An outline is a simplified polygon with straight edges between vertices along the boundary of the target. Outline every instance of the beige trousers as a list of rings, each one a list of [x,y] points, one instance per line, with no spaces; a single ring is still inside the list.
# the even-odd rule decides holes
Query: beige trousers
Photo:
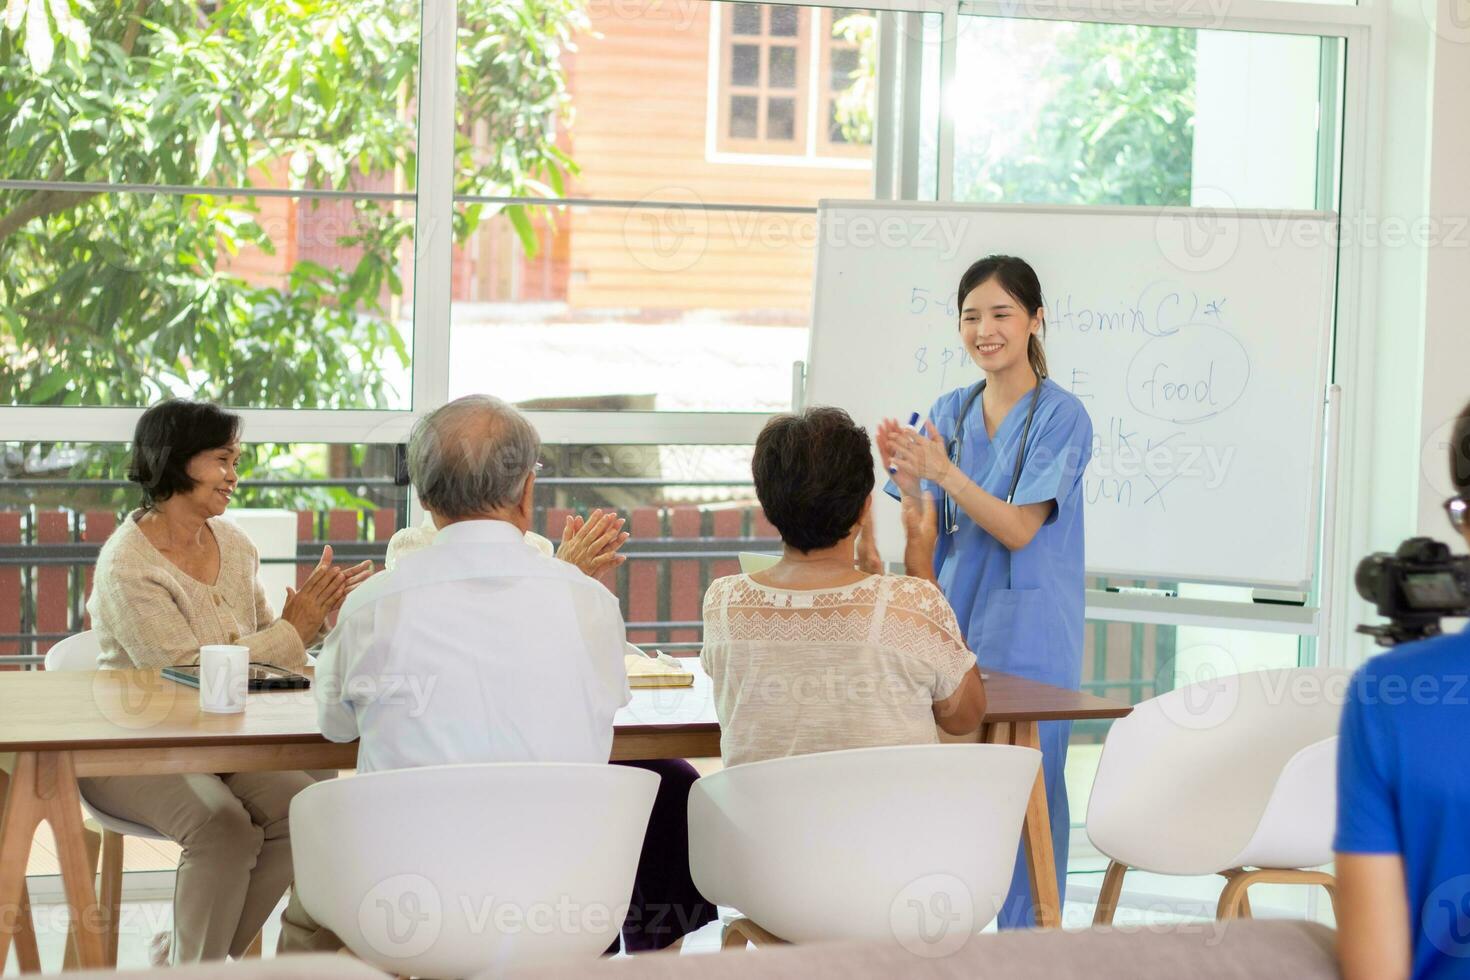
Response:
[[[154,828],[182,847],[174,891],[171,963],[178,964],[243,955],[292,881],[293,873],[288,818],[290,798],[316,781],[305,772],[254,772],[248,773],[86,778],[79,780],[82,793],[99,811]],[[300,927],[282,933],[282,951],[309,941]]]

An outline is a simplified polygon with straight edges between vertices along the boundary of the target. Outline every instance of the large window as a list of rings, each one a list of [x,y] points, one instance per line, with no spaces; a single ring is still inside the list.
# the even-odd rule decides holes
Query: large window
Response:
[[[1002,203],[1199,206],[1314,210],[1335,208],[1344,43],[1338,38],[1108,24],[964,17],[957,45],[954,190],[956,200]]]
[[[469,230],[452,272],[452,353],[448,392],[493,391],[536,408],[653,411],[775,411],[791,406],[792,364],[806,356],[816,235],[814,205],[822,197],[868,198],[873,194],[872,144],[878,17],[860,9],[698,1],[684,6],[591,7],[566,74],[562,108],[547,119],[571,162],[558,173],[562,195],[585,203],[548,206],[459,193],[455,225]],[[473,131],[472,107],[461,100],[458,126]]]
[[[407,0],[356,0],[311,4],[181,0],[144,4],[14,4],[0,46],[0,295],[0,404],[141,406],[170,394],[203,396],[240,407],[407,408],[412,327],[413,155],[415,150],[419,9]]]

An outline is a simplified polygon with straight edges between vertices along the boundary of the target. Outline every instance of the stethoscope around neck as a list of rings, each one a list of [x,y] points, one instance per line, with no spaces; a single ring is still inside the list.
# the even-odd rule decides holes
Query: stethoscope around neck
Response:
[[[963,470],[962,456],[966,421],[976,401],[982,396],[987,380],[982,378],[968,393],[958,417],[955,433],[947,448],[950,460],[958,468]],[[1023,467],[1027,442],[1043,380],[1039,374],[1031,396],[1013,469],[1012,477],[1005,500],[1007,504],[1012,503],[1018,487]],[[945,528],[948,534],[957,533],[959,509],[952,496],[944,492],[943,503]]]

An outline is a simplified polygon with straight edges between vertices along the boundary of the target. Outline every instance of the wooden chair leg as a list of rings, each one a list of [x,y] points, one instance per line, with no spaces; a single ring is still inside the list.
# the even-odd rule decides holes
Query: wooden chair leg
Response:
[[[102,841],[101,828],[89,819],[84,822],[84,843],[88,865],[94,878],[94,887]],[[79,965],[76,936],[78,931],[89,926],[74,920],[69,927],[69,935],[64,958],[63,971],[75,970]],[[115,965],[114,959],[109,965]]]
[[[1240,868],[1220,873],[1228,880],[1222,892],[1217,907],[1217,920],[1228,920],[1240,917],[1241,905],[1246,890],[1252,882],[1252,876]]]
[[[1331,880],[1322,882],[1322,886],[1327,893],[1332,907],[1335,921],[1339,919],[1339,915],[1337,885],[1334,876],[1326,875]]]
[[[733,949],[745,949],[747,945],[747,939],[743,933],[734,927],[734,922],[725,924],[722,930],[721,950],[725,951]]]
[[[766,945],[786,945],[786,941],[766,930],[748,918],[741,917],[733,920],[725,926],[722,939],[722,950],[734,949],[743,949],[747,942],[758,947]]]
[[[1094,926],[1112,925],[1120,897],[1123,880],[1129,867],[1119,862],[1110,860],[1100,891],[1094,917]]]
[[[108,966],[115,966],[117,962],[120,929],[121,897],[125,848],[125,837],[111,830],[103,830],[102,841],[99,899],[105,915],[104,956]]]
[[[1332,875],[1325,872],[1294,869],[1281,869],[1268,868],[1252,870],[1237,869],[1221,872],[1228,882],[1222,894],[1217,911],[1217,918],[1251,918],[1251,909],[1245,892],[1251,885],[1259,883],[1296,884],[1312,886],[1320,885],[1327,891],[1336,915],[1336,880]]]

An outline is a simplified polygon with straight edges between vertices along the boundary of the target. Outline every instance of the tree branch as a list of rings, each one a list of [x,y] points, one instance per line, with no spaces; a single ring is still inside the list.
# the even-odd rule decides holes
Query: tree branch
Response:
[[[18,231],[34,219],[47,217],[74,207],[95,196],[96,192],[39,191],[33,193],[11,212],[0,216],[0,241]],[[131,57],[140,32],[142,16],[146,9],[146,0],[135,0],[133,13],[127,25],[121,45],[125,56]],[[64,161],[57,160],[52,166],[45,179],[49,181],[61,181],[66,175]]]
[[[133,13],[125,30],[121,45],[125,55],[130,57],[132,53],[141,29],[141,19],[146,6],[146,0],[136,0]]]
[[[10,212],[0,216],[0,241],[8,237],[36,218],[46,217],[73,207],[90,197],[96,196],[96,192],[48,191],[35,191]],[[52,166],[45,179],[49,181],[59,181],[65,174],[64,163],[58,160]]]

